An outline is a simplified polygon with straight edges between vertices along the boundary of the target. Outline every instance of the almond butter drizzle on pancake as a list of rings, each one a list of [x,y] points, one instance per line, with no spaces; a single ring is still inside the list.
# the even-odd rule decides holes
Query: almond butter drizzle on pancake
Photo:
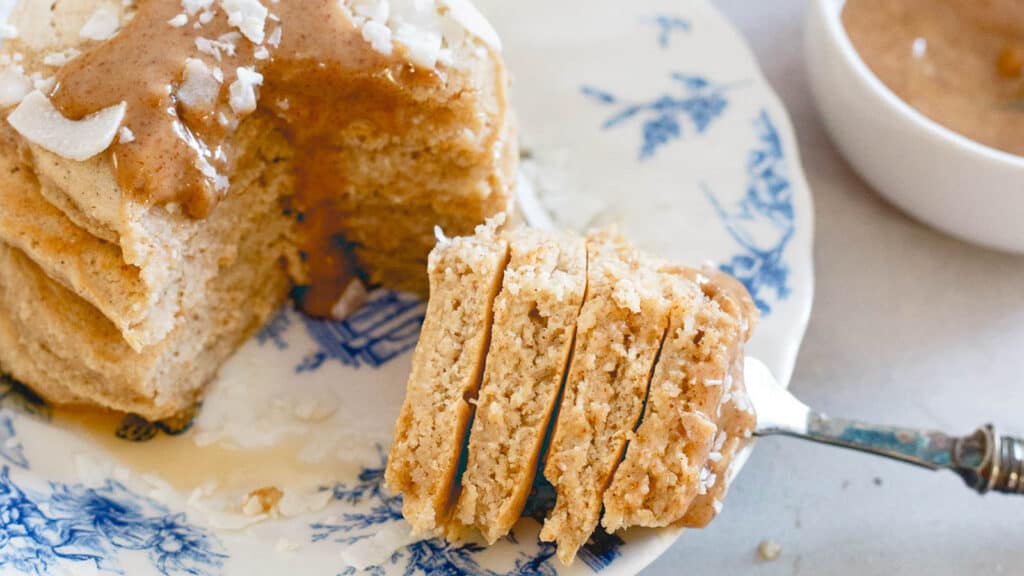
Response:
[[[294,144],[297,175],[295,197],[286,201],[296,217],[300,244],[309,269],[310,285],[303,290],[302,307],[314,314],[326,317],[356,272],[354,258],[341,230],[345,215],[337,200],[346,175],[322,159],[321,150],[339,150],[338,131],[360,122],[371,135],[396,134],[403,126],[394,111],[414,106],[410,86],[434,86],[442,80],[434,70],[417,70],[408,64],[374,51],[343,12],[337,0],[286,0],[270,5],[271,17],[266,20],[266,40],[258,46],[269,51],[269,58],[256,58],[257,45],[239,34],[222,9],[217,9],[211,21],[195,28],[196,15],[185,26],[175,27],[168,22],[183,11],[180,0],[148,0],[140,3],[134,18],[115,36],[69,62],[58,74],[51,100],[69,118],[79,118],[124,100],[128,105],[124,125],[134,133],[134,142],[113,144],[109,151],[123,192],[147,206],[178,204],[188,216],[204,219],[224,194],[233,159],[231,136],[246,114],[236,114],[229,102],[229,86],[238,79],[238,69],[250,67],[265,78],[257,89],[259,108],[254,114],[270,114]],[[215,105],[202,111],[184,106],[177,96],[186,62],[190,58],[201,60],[211,70],[217,68],[224,75]],[[219,58],[197,47],[197,41],[216,40],[232,34],[234,49],[219,48]],[[276,48],[269,39],[279,25],[282,33]]]

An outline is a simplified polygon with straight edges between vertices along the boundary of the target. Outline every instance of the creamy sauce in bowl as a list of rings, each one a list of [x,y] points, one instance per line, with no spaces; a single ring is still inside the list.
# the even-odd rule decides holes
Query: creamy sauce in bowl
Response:
[[[842,20],[847,33],[856,50],[873,73],[900,98],[933,120],[979,143],[1013,154],[1024,156],[1024,0],[849,0],[843,9]]]

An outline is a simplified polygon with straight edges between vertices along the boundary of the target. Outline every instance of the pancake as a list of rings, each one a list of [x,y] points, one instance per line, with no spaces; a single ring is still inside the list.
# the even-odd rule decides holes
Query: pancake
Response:
[[[576,330],[577,320],[586,289],[587,255],[585,241],[576,235],[520,229],[510,238],[510,262],[505,272],[503,287],[495,302],[491,342],[486,359],[486,369],[476,406],[477,410],[470,434],[467,464],[455,513],[455,520],[464,526],[475,526],[490,544],[506,535],[518,519],[532,488],[542,445],[558,400]]]
[[[244,2],[160,0],[125,4],[94,0],[19,1],[9,21],[17,35],[4,41],[0,54],[0,143],[4,170],[0,174],[0,245],[20,252],[70,298],[94,309],[95,330],[117,330],[126,366],[145,362],[181,333],[203,330],[193,319],[226,297],[217,293],[219,276],[248,265],[251,281],[276,287],[272,300],[279,303],[291,292],[312,315],[332,318],[352,283],[427,293],[426,263],[436,224],[455,235],[468,234],[488,218],[509,210],[518,155],[499,40],[484,19],[465,1],[386,2],[377,0]],[[162,419],[186,410],[228,354],[210,355],[166,367],[178,377],[163,380],[160,404],[140,401],[136,392],[152,385],[139,371],[131,379],[96,366],[89,383],[68,377],[59,394],[12,352],[0,364],[0,371],[42,391],[52,403],[90,403],[116,410],[127,405],[147,419]],[[267,229],[281,240],[260,256],[248,255],[248,235]],[[60,351],[54,331],[39,327],[33,345]],[[219,335],[234,350],[250,329]],[[99,380],[111,393],[89,399]],[[129,402],[115,399],[120,386]]]
[[[579,317],[571,367],[567,378],[544,469],[544,476],[555,488],[557,500],[541,531],[541,540],[557,542],[559,559],[568,565],[590,537],[600,520],[604,492],[611,480],[642,413],[650,379],[667,327],[671,302],[667,297],[655,262],[639,252],[622,237],[613,231],[605,231],[588,236],[588,293]]]
[[[508,260],[508,242],[496,229],[504,220],[500,217],[473,236],[443,241],[431,253],[429,262],[430,294],[424,325],[414,356],[405,398],[398,421],[385,475],[387,487],[403,495],[403,514],[416,533],[442,533],[449,521],[457,470],[479,386],[491,335],[494,301],[500,289]]]
[[[663,269],[663,278],[671,285],[673,306],[669,328],[651,384],[642,423],[631,440],[627,451],[604,498],[605,510],[601,525],[610,533],[633,526],[664,527],[678,524],[689,511],[695,499],[716,486],[720,470],[710,468],[723,460],[722,445],[716,443],[720,433],[728,434],[723,427],[722,398],[734,392],[734,367],[743,363],[743,343],[750,332],[743,327],[748,321],[742,302],[749,299],[744,291],[734,296],[702,274],[683,268]]]

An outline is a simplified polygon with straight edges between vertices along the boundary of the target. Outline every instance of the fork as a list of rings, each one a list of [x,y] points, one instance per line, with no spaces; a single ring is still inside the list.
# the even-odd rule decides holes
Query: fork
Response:
[[[758,419],[756,436],[790,436],[886,457],[932,470],[950,470],[958,474],[969,487],[982,494],[992,491],[1010,494],[1024,494],[1024,439],[998,435],[992,424],[983,426],[971,435],[959,437],[936,431],[881,426],[840,418],[831,418],[819,412],[813,411],[778,383],[768,368],[759,360],[747,358],[745,364],[745,382]]]

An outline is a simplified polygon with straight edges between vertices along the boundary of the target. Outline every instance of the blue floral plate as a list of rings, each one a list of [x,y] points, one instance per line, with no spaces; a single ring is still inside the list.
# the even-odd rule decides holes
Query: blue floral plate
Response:
[[[488,575],[635,574],[674,542],[679,530],[596,534],[570,570],[557,565],[551,546],[537,544],[538,524],[551,500],[548,491],[539,488],[513,535],[492,548],[412,539],[400,515],[400,499],[382,489],[382,469],[425,307],[413,297],[382,291],[347,323],[319,323],[286,308],[226,366],[190,427],[53,410],[9,383],[0,382],[0,574],[244,575],[439,574],[483,573]],[[681,262],[698,264],[710,259],[745,282],[765,315],[750,350],[788,382],[812,301],[812,204],[787,116],[742,39],[709,4],[698,0],[479,1],[505,39],[524,142],[521,204],[533,225],[582,228],[614,222],[644,247]]]

